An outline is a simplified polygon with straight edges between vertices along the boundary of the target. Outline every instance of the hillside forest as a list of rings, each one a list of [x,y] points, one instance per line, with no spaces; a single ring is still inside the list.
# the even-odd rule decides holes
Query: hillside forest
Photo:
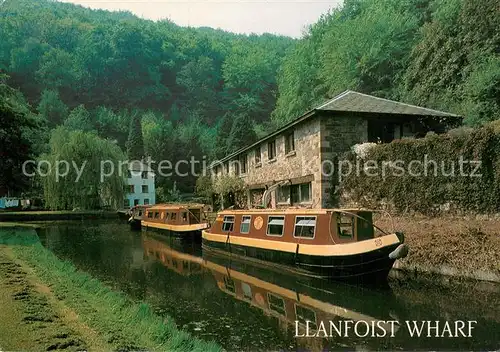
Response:
[[[151,157],[155,160],[203,159],[216,160],[258,139],[323,101],[347,89],[463,115],[465,125],[476,127],[500,118],[500,0],[345,0],[343,5],[323,15],[297,39],[269,34],[257,35],[241,35],[214,29],[181,27],[168,20],[156,21],[141,19],[128,12],[111,12],[45,0],[4,0],[0,5],[0,124],[1,161],[0,190],[12,195],[43,194],[48,205],[53,208],[72,208],[75,200],[98,192],[91,174],[87,176],[81,192],[68,191],[66,186],[47,181],[27,179],[21,175],[21,164],[28,159],[65,157],[96,160],[104,155],[112,159]],[[160,200],[168,200],[174,193],[194,193],[196,178],[192,177],[159,177],[156,182]],[[118,201],[123,190],[119,182],[110,180],[105,191]],[[47,194],[68,193],[56,199],[47,199]],[[91,197],[85,207],[98,206]]]

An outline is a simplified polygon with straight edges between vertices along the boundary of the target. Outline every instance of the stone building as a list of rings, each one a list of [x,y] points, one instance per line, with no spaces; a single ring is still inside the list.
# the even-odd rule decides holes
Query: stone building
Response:
[[[349,150],[353,145],[367,142],[386,143],[395,139],[423,137],[429,131],[440,133],[445,132],[448,128],[458,126],[463,118],[456,115],[380,98],[352,91],[346,91],[321,105],[307,112],[276,131],[257,141],[214,163],[212,170],[213,179],[224,174],[240,176],[247,186],[248,206],[284,207],[293,206],[317,208],[332,206],[331,194],[332,182],[331,170],[326,170],[329,161]]]

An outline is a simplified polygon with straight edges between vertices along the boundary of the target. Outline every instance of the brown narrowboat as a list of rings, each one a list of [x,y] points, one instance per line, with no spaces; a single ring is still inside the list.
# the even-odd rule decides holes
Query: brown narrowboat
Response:
[[[146,214],[141,223],[143,228],[150,229],[163,230],[170,233],[183,236],[189,234],[193,235],[209,227],[209,222],[204,211],[204,204],[158,204],[147,209]]]
[[[228,210],[219,212],[211,228],[202,232],[202,242],[203,250],[209,250],[241,257],[247,260],[279,265],[281,269],[314,277],[361,281],[385,280],[396,259],[405,257],[409,251],[404,241],[404,236],[401,232],[388,233],[374,225],[372,218],[373,211],[360,209],[256,209],[254,210]]]
[[[129,216],[128,221],[128,222],[133,229],[141,229],[141,222],[144,218],[146,215],[146,210],[152,205],[137,205],[133,207],[128,211]]]

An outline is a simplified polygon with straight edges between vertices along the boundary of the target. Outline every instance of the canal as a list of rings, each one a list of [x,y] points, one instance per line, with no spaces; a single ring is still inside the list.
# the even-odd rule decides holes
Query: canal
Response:
[[[117,221],[97,222],[55,222],[38,230],[43,244],[60,258],[71,262],[79,269],[89,273],[111,287],[124,292],[133,300],[145,302],[152,306],[157,314],[171,316],[179,327],[202,339],[215,341],[228,350],[311,350],[315,351],[326,350],[495,350],[500,348],[500,286],[488,283],[443,281],[434,279],[392,277],[386,287],[364,288],[330,282],[288,276],[274,270],[232,260],[202,251],[200,243],[184,242],[152,232],[132,231],[126,224]],[[425,329],[421,337],[411,336],[406,321],[426,327],[422,321],[430,321],[439,327],[439,337],[435,337],[436,330],[431,330],[433,337],[422,337],[429,332]],[[332,338],[297,336],[306,334],[305,324],[308,320],[309,334],[315,334],[323,323],[330,335],[330,323],[341,331],[342,337],[337,336],[339,330],[333,330]],[[475,321],[469,338],[455,331],[455,321]],[[353,326],[346,332],[346,321],[367,322],[357,325],[357,337]],[[446,321],[450,326],[451,332],[446,329]]]

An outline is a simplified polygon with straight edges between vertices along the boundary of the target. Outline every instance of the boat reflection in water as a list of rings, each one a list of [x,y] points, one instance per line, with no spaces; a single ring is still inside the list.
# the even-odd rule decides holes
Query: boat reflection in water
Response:
[[[396,300],[389,289],[370,289],[311,278],[298,277],[240,261],[235,261],[230,258],[207,252],[201,254],[192,247],[186,249],[182,242],[173,240],[168,241],[143,233],[143,248],[146,256],[156,258],[167,268],[184,276],[207,273],[212,275],[221,291],[234,298],[261,310],[265,316],[276,318],[281,329],[286,335],[293,335],[295,341],[299,346],[314,350],[326,348],[352,347],[362,344],[371,344],[370,340],[379,343],[382,337],[390,339],[396,335],[400,329],[397,316],[393,311]]]

